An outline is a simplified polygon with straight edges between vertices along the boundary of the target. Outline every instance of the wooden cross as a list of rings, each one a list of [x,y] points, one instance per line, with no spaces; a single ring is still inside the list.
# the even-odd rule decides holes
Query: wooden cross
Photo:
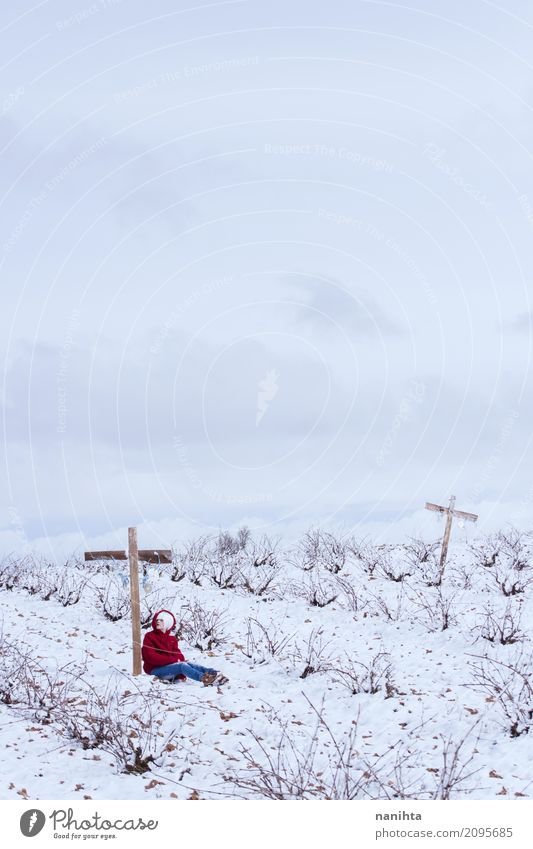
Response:
[[[132,616],[133,672],[134,676],[141,674],[141,635],[139,582],[138,565],[139,561],[151,563],[171,563],[172,550],[138,550],[137,531],[136,527],[129,527],[128,532],[128,551],[100,551],[84,552],[84,561],[89,561],[105,559],[110,560],[129,560],[130,574],[130,591]]]
[[[478,520],[478,515],[471,513],[455,510],[455,496],[451,495],[449,507],[445,507],[432,503],[426,502],[425,509],[447,514],[446,524],[442,544],[440,560],[440,572],[443,573],[447,554],[453,516],[461,519],[474,522]]]

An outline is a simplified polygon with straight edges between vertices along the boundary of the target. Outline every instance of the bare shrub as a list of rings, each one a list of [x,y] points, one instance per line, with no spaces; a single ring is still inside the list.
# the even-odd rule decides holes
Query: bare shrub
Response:
[[[506,564],[497,563],[490,571],[490,575],[503,595],[507,597],[523,594],[528,586],[533,585],[533,570],[529,569],[519,570]]]
[[[16,559],[14,556],[10,555],[3,558],[0,562],[0,588],[7,590],[11,590],[22,584],[29,567],[29,558]]]
[[[334,534],[317,529],[312,529],[305,534],[291,554],[291,561],[295,566],[303,571],[324,570],[333,574],[338,574],[345,565],[348,554],[347,542]]]
[[[427,586],[440,586],[442,582],[442,571],[440,567],[440,543],[437,541],[427,542],[420,538],[410,538],[409,543],[404,546],[406,560],[412,570],[412,574],[416,574]]]
[[[446,737],[441,734],[441,764],[437,772],[432,773],[435,785],[433,791],[429,793],[429,798],[435,800],[448,800],[460,792],[468,792],[469,788],[463,788],[471,777],[481,770],[470,768],[476,753],[476,743],[467,755],[466,748],[468,739],[478,725],[479,721],[472,725],[458,741],[456,733]]]
[[[362,570],[372,579],[387,556],[387,549],[385,545],[381,545],[375,546],[369,543],[359,548],[359,558]]]
[[[391,581],[398,583],[402,582],[413,574],[415,568],[406,561],[402,559],[398,551],[383,550],[380,556],[377,564],[379,573],[384,577]]]
[[[279,730],[279,737],[275,745],[266,745],[262,737],[251,729],[247,730],[249,742],[241,745],[241,754],[246,768],[232,771],[225,775],[225,780],[246,792],[248,798],[280,800],[346,800],[400,797],[393,788],[395,776],[413,756],[397,743],[383,754],[370,757],[362,756],[357,746],[358,720],[354,718],[348,726],[340,731],[332,729],[325,716],[324,705],[319,710],[307,699],[316,717],[315,726],[297,733],[275,714],[271,721]]]
[[[282,655],[293,638],[294,635],[285,635],[279,629],[279,625],[272,621],[268,627],[254,618],[247,619],[247,630],[245,644],[241,649],[244,655],[259,664],[263,663],[270,658]]]
[[[414,618],[431,632],[444,631],[457,624],[458,620],[457,607],[458,599],[457,594],[453,589],[441,585],[421,591],[411,588],[411,600],[414,605]]]
[[[181,608],[177,618],[177,634],[182,637],[191,645],[201,651],[208,651],[227,641],[226,627],[228,623],[227,612],[214,609],[207,609],[197,601],[192,601]]]
[[[373,656],[367,664],[350,656],[346,655],[344,659],[339,661],[339,665],[332,669],[332,678],[339,683],[353,695],[361,693],[375,694],[381,691],[385,693],[385,698],[391,698],[396,691],[392,674],[392,661],[389,653],[384,651]]]
[[[461,558],[460,559],[452,561],[449,571],[450,578],[453,583],[460,588],[466,590],[470,590],[474,588],[475,584],[475,579],[477,572],[475,566]]]
[[[502,725],[513,739],[529,732],[533,718],[533,656],[530,650],[527,654],[521,647],[507,663],[485,656],[475,656],[475,661],[471,666],[474,681],[467,686],[484,693],[488,696],[487,701],[495,703],[502,718]]]
[[[397,622],[401,620],[404,614],[405,591],[403,581],[393,588],[391,587],[392,592],[388,592],[387,596],[369,592],[369,612],[371,616],[379,617],[383,617],[389,621]]]
[[[271,540],[267,535],[263,535],[258,541],[251,540],[245,550],[246,556],[240,558],[240,563],[238,567],[239,585],[248,592],[258,596],[278,596],[276,581],[281,570],[281,566],[278,559],[277,548],[279,544],[278,540]]]
[[[202,582],[207,576],[209,562],[207,553],[211,540],[210,535],[204,535],[198,538],[186,541],[179,547],[173,549],[172,560],[172,565],[170,571],[171,580],[176,582],[181,581],[185,575],[194,585],[201,586]]]
[[[293,583],[291,589],[292,594],[296,597],[304,599],[309,605],[322,608],[327,606],[335,601],[339,595],[340,589],[339,585],[332,575],[325,575],[317,571],[307,573],[302,582]]]
[[[337,598],[341,606],[355,613],[360,613],[368,606],[368,599],[363,593],[359,585],[355,585],[353,579],[347,575],[335,575],[335,582],[340,592]]]
[[[482,622],[474,627],[478,631],[481,637],[489,642],[504,645],[508,645],[523,641],[525,639],[525,635],[521,627],[521,609],[516,605],[509,601],[503,609],[500,605],[496,610],[493,605],[489,603],[485,607]]]
[[[275,746],[267,746],[258,734],[248,728],[250,743],[246,745],[242,744],[240,750],[247,768],[227,773],[225,780],[246,791],[250,796],[275,800],[318,799],[354,799],[359,797],[366,782],[363,772],[358,766],[356,745],[357,727],[356,721],[342,735],[334,734],[327,722],[322,708],[317,714],[316,726],[308,732],[296,735],[287,723],[276,716],[274,721],[279,730],[279,737]]]
[[[500,531],[476,542],[470,546],[477,560],[485,569],[505,597],[523,593],[527,587],[533,583],[533,535],[512,528],[506,531]]]
[[[479,722],[474,723],[458,740],[456,733],[448,736],[440,735],[441,748],[439,764],[428,768],[426,759],[419,773],[414,772],[421,758],[409,752],[410,746],[405,752],[405,744],[400,744],[396,759],[390,769],[384,769],[381,761],[377,761],[378,770],[370,760],[366,759],[366,774],[378,788],[378,793],[374,793],[373,798],[385,798],[443,800],[448,800],[464,793],[468,794],[473,788],[468,785],[469,779],[481,770],[470,768],[477,751],[476,746],[480,736],[472,743],[472,749],[467,753],[467,741]],[[407,768],[411,774],[408,778]]]
[[[0,646],[0,656],[2,660],[0,667],[0,701],[23,712],[38,722],[49,723],[52,717],[65,708],[72,698],[72,690],[73,684],[85,670],[85,666],[70,663],[51,671],[47,669],[34,658],[29,647],[21,647],[2,638]]]
[[[312,674],[330,671],[332,667],[332,657],[328,650],[332,641],[325,641],[323,637],[323,631],[320,627],[311,631],[306,641],[296,644],[292,657],[292,661],[295,668],[302,670],[299,677],[303,679]]]
[[[56,715],[55,721],[62,734],[79,742],[84,750],[97,748],[110,754],[115,758],[117,768],[126,773],[141,774],[149,770],[151,764],[163,756],[177,733],[175,729],[165,735],[161,730],[160,707],[149,697],[126,690],[121,693],[115,680],[111,680],[104,691],[100,693],[93,687],[84,682],[84,692],[69,702],[65,708]]]
[[[44,601],[53,598],[64,607],[70,606],[78,603],[82,597],[84,590],[88,583],[89,577],[86,572],[81,570],[74,560],[69,560],[61,566],[49,564],[43,568],[43,580],[40,594]]]
[[[241,528],[235,536],[225,530],[220,532],[213,543],[207,550],[207,558],[208,562],[207,573],[210,580],[217,586],[223,589],[232,589],[237,586],[239,579],[239,569],[245,558],[244,553],[250,538],[250,533],[247,528]]]
[[[105,617],[111,621],[115,622],[131,615],[131,607],[130,592],[128,586],[114,576],[110,576],[105,586],[95,586],[96,604],[97,608],[101,609]]]

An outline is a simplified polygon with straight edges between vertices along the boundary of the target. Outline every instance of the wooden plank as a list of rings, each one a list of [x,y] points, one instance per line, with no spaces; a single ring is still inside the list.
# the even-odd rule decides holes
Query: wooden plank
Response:
[[[464,519],[475,522],[478,519],[478,515],[471,513],[460,511],[454,511],[454,515],[459,518]]]
[[[141,675],[141,634],[140,609],[138,562],[137,528],[133,527],[128,529],[128,547],[130,570],[130,590],[131,600],[132,622],[133,660],[133,676]]]
[[[431,503],[426,502],[425,505],[425,509],[432,510],[439,512],[446,513],[448,509],[439,505]]]
[[[85,561],[89,561],[105,559],[119,560],[123,561],[128,559],[126,551],[93,551],[91,552],[85,552],[84,557]]]
[[[138,550],[138,557],[140,561],[155,564],[163,563],[164,564],[170,564],[172,561],[172,550]]]

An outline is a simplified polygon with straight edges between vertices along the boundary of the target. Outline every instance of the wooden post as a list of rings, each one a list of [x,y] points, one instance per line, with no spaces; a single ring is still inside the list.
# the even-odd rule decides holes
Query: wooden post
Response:
[[[449,506],[447,513],[447,517],[441,550],[440,563],[439,565],[441,574],[443,573],[447,554],[452,524],[453,510],[455,503],[455,496],[451,495]]]
[[[130,572],[130,589],[132,620],[133,667],[132,671],[134,676],[141,674],[141,634],[140,611],[139,574],[138,566],[139,558],[137,536],[137,530],[135,526],[128,528],[128,548]]]
[[[143,550],[138,550],[137,530],[134,526],[128,530],[128,552],[112,550],[84,552],[85,561],[102,560],[124,561],[129,559],[130,571],[130,591],[132,619],[133,667],[133,675],[139,675],[141,671],[141,632],[140,609],[139,572],[139,561],[155,564],[170,564],[172,560],[172,550],[153,549]]]
[[[477,514],[470,513],[455,510],[455,504],[456,498],[452,494],[448,508],[432,503],[425,503],[425,509],[431,510],[447,514],[446,524],[443,539],[441,550],[440,562],[439,566],[441,579],[443,574],[446,560],[452,524],[452,520],[454,516],[464,520],[475,522],[478,518]]]

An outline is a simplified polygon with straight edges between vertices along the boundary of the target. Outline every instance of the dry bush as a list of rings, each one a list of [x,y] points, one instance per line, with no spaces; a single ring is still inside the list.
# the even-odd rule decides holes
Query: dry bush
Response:
[[[457,606],[460,602],[455,589],[440,585],[420,591],[412,587],[410,589],[410,599],[414,607],[413,615],[415,620],[424,626],[431,632],[445,631],[458,624],[458,610]]]
[[[356,747],[357,725],[355,721],[343,734],[333,733],[324,716],[323,708],[319,711],[313,708],[317,715],[315,727],[297,735],[287,722],[276,716],[272,719],[279,730],[279,737],[275,746],[266,745],[262,738],[252,730],[248,729],[249,745],[241,744],[240,752],[246,765],[246,769],[234,770],[225,775],[225,780],[240,789],[245,790],[248,796],[274,800],[331,799],[355,799],[362,795],[366,780],[360,767]]]
[[[327,606],[335,601],[340,593],[340,587],[336,577],[330,574],[324,574],[318,571],[309,572],[304,575],[303,581],[299,582],[293,582],[289,589],[292,595],[297,598],[303,598],[310,606],[322,608]]]
[[[7,590],[12,590],[23,583],[25,576],[31,565],[31,557],[16,558],[14,555],[7,555],[0,562],[0,588]]]
[[[279,624],[271,621],[268,627],[253,617],[247,620],[247,629],[245,641],[245,645],[241,647],[241,652],[255,663],[260,664],[265,662],[272,657],[282,656],[295,635],[284,635],[279,629]]]
[[[375,694],[379,692],[385,692],[385,698],[391,698],[397,691],[393,681],[391,655],[383,650],[371,658],[367,664],[347,655],[332,668],[332,678],[339,683],[353,695],[361,693]]]
[[[209,563],[208,556],[208,549],[211,542],[211,538],[208,534],[185,542],[178,547],[173,549],[172,562],[169,572],[171,580],[177,582],[186,577],[195,585],[201,586],[202,582],[207,576]]]
[[[206,549],[207,563],[207,576],[215,585],[222,589],[233,589],[239,584],[239,571],[246,558],[245,552],[250,539],[250,531],[246,528],[241,528],[235,536],[226,531],[221,531],[211,545]]]
[[[279,597],[280,593],[277,584],[277,579],[281,571],[281,565],[279,561],[277,551],[279,540],[273,540],[264,534],[258,541],[250,540],[245,549],[242,550],[238,568],[238,585],[248,592],[257,596]]]
[[[299,569],[305,572],[323,570],[337,575],[344,567],[349,553],[347,541],[332,533],[323,531],[319,529],[312,529],[306,533],[289,555],[291,563]]]
[[[227,611],[206,608],[196,600],[183,606],[177,617],[177,634],[183,637],[186,642],[201,651],[208,651],[227,641],[226,629],[228,625]]]
[[[503,608],[500,604],[496,609],[492,603],[487,604],[482,615],[482,621],[474,626],[474,631],[477,631],[482,638],[492,643],[507,645],[521,642],[526,638],[521,626],[521,609],[514,603],[509,600]]]
[[[370,615],[374,617],[384,618],[389,621],[394,622],[400,621],[404,615],[405,592],[403,581],[390,589],[386,596],[368,591],[369,603],[368,610]]]
[[[109,579],[104,586],[95,586],[96,607],[101,610],[104,616],[111,621],[115,622],[127,617],[131,616],[131,603],[129,586],[117,577],[110,575]]]
[[[310,633],[307,640],[296,644],[292,656],[291,661],[293,666],[297,671],[301,670],[299,677],[303,679],[312,674],[326,672],[332,669],[333,660],[329,648],[332,642],[324,640],[322,628],[315,628]]]
[[[316,717],[315,726],[297,732],[285,721],[275,714],[270,723],[278,728],[279,737],[274,745],[267,745],[261,736],[251,729],[247,730],[249,742],[241,745],[241,756],[245,763],[245,768],[231,771],[224,776],[225,781],[244,791],[247,798],[279,800],[344,800],[390,798],[402,798],[401,790],[395,791],[394,780],[413,756],[398,743],[381,755],[363,756],[357,746],[358,720],[354,719],[341,731],[333,730],[325,717],[324,705],[319,710],[306,698]],[[396,782],[402,787],[403,780]]]
[[[141,774],[149,770],[151,764],[161,758],[168,749],[177,733],[176,729],[165,735],[161,730],[162,723],[160,706],[151,697],[125,690],[121,692],[116,680],[112,679],[101,693],[84,681],[84,692],[79,695],[54,716],[55,724],[63,735],[80,743],[83,749],[101,749],[114,757],[117,768],[126,773]]]
[[[370,543],[359,547],[359,560],[361,568],[369,578],[374,578],[376,571],[379,572],[381,566],[388,555],[387,546],[381,544],[376,546]]]
[[[400,742],[396,758],[388,768],[384,768],[383,759],[377,760],[377,765],[368,759],[365,760],[366,774],[378,789],[373,791],[372,798],[431,800],[448,800],[473,791],[470,780],[481,768],[471,769],[471,765],[477,752],[476,746],[480,737],[469,743],[470,736],[479,724],[479,719],[457,740],[457,733],[448,736],[440,735],[441,748],[439,765],[428,768],[427,761],[423,754],[417,756],[410,745]],[[468,752],[468,745],[473,746]]]
[[[533,534],[511,527],[505,531],[501,530],[475,540],[469,547],[474,556],[477,563],[482,567],[490,569],[499,562],[519,571],[533,567]]]
[[[377,564],[378,575],[379,574],[389,580],[398,583],[402,582],[414,573],[414,568],[409,562],[402,558],[397,550],[383,550]]]
[[[74,560],[68,560],[61,566],[42,563],[43,579],[40,592],[41,598],[47,601],[53,598],[64,607],[78,604],[89,581],[89,576],[83,568]]]
[[[441,586],[443,575],[440,566],[440,543],[437,541],[427,542],[419,538],[410,538],[409,543],[404,546],[405,558],[412,571],[422,582],[428,586]]]
[[[361,613],[368,605],[368,598],[361,588],[360,584],[356,584],[352,578],[348,575],[335,575],[335,582],[340,594],[335,598],[342,607],[355,613]]]
[[[533,655],[530,650],[526,651],[522,647],[506,662],[485,656],[472,656],[476,659],[471,665],[474,680],[468,686],[485,694],[489,702],[495,704],[502,719],[501,724],[513,739],[529,732],[533,718]]]
[[[85,665],[69,663],[52,671],[47,669],[34,658],[32,650],[28,647],[21,647],[2,638],[0,642],[0,701],[21,711],[35,720],[46,724],[72,700],[73,685],[86,669]]]

